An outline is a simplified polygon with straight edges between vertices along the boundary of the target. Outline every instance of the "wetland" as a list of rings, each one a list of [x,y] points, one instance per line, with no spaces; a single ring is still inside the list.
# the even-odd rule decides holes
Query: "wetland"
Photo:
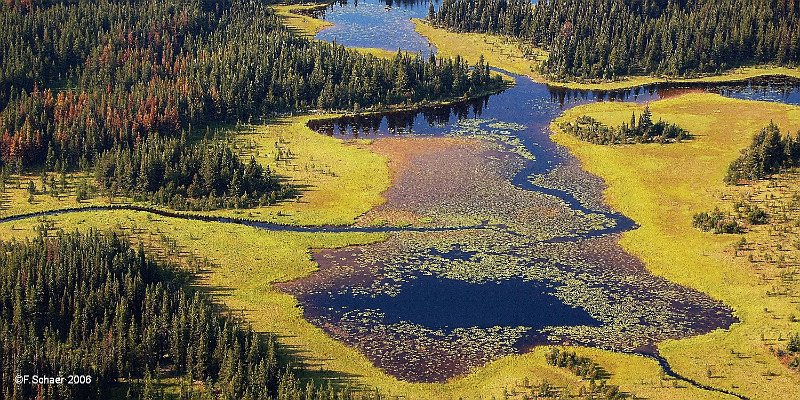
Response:
[[[441,105],[381,113],[302,117],[298,124],[311,135],[353,150],[367,150],[369,160],[349,166],[362,169],[385,159],[389,170],[375,169],[374,174],[392,178],[377,205],[373,198],[360,205],[354,224],[349,218],[303,219],[303,212],[291,213],[313,202],[299,197],[293,205],[284,203],[274,220],[260,214],[237,217],[173,212],[134,204],[91,205],[7,216],[0,223],[13,223],[34,217],[56,217],[84,212],[88,215],[125,211],[194,223],[222,223],[256,228],[264,235],[309,236],[295,255],[301,258],[312,248],[304,273],[280,275],[268,284],[298,303],[285,303],[328,337],[352,347],[385,373],[404,382],[452,382],[504,357],[537,352],[538,346],[561,345],[604,350],[656,359],[667,375],[677,377],[658,346],[663,343],[734,329],[743,320],[739,311],[716,296],[651,272],[642,260],[621,246],[623,235],[639,228],[636,221],[610,206],[604,197],[605,181],[586,170],[574,155],[551,139],[553,120],[573,108],[594,104],[631,102],[637,105],[697,93],[714,93],[730,98],[800,105],[800,86],[794,79],[764,76],[730,83],[665,83],[618,90],[579,90],[548,86],[529,77],[494,68],[515,82],[502,92]],[[327,22],[315,38],[351,47],[420,53],[438,52],[417,30],[410,18],[425,18],[428,2],[345,1],[314,9],[314,14]],[[339,178],[315,154],[308,158],[305,171],[312,176],[318,168],[327,180]],[[314,247],[317,235],[342,237],[335,245]],[[368,240],[347,241],[344,236],[380,234]],[[272,155],[262,146],[254,151],[260,162]],[[281,151],[290,143],[277,133],[274,144]],[[696,388],[710,388],[682,377]],[[284,159],[284,168],[300,168]],[[341,157],[336,162],[346,165],[351,158]]]
[[[609,208],[603,201],[603,180],[583,170],[577,160],[550,139],[550,122],[568,108],[598,101],[630,101],[641,103],[696,92],[711,92],[734,98],[798,104],[800,96],[796,80],[765,77],[730,83],[661,84],[616,91],[584,91],[550,87],[504,71],[516,84],[502,93],[446,106],[383,114],[357,115],[311,121],[308,126],[322,134],[345,139],[372,139],[371,150],[388,157],[393,184],[384,194],[386,202],[364,214],[356,225],[382,224],[433,227],[469,226],[486,221],[504,230],[459,230],[393,233],[386,242],[314,252],[320,270],[306,278],[280,285],[281,289],[295,296],[303,306],[305,317],[334,337],[357,348],[379,367],[401,379],[416,382],[441,382],[467,373],[492,360],[545,344],[581,345],[658,357],[657,343],[667,339],[676,339],[728,328],[739,320],[730,307],[700,292],[651,275],[640,260],[624,251],[619,244],[619,235],[637,226],[631,219]],[[422,39],[407,19],[425,17],[427,3],[361,2],[333,4],[320,15],[335,27],[321,31],[316,38],[349,46],[420,52],[437,50],[420,44]]]

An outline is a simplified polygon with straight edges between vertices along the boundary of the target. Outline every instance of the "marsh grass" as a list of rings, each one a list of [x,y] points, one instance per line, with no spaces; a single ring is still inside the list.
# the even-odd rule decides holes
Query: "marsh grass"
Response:
[[[711,94],[690,94],[649,104],[655,114],[690,131],[696,137],[693,141],[665,146],[656,144],[625,146],[591,145],[557,130],[558,119],[550,126],[557,132],[552,137],[577,156],[585,169],[603,178],[608,185],[605,196],[610,205],[635,220],[641,227],[625,233],[620,241],[624,248],[644,261],[649,270],[674,282],[702,291],[733,307],[741,321],[728,331],[719,330],[706,335],[662,343],[658,348],[675,370],[705,384],[726,388],[756,398],[792,398],[800,396],[798,377],[789,371],[768,351],[774,341],[797,329],[787,316],[799,310],[790,296],[773,296],[775,284],[757,270],[760,266],[737,254],[738,235],[717,235],[702,232],[692,227],[692,214],[715,207],[730,207],[731,190],[747,192],[747,187],[728,188],[722,183],[727,167],[750,142],[752,136],[771,120],[792,131],[800,127],[800,108],[781,104],[730,99]],[[562,118],[571,119],[580,114],[588,114],[605,123],[620,123],[645,106],[628,103],[596,103],[567,111]],[[780,237],[756,233],[747,233],[748,241],[763,241],[774,249]],[[769,224],[759,228],[768,232],[776,228]],[[707,373],[709,366],[714,372],[710,378]]]

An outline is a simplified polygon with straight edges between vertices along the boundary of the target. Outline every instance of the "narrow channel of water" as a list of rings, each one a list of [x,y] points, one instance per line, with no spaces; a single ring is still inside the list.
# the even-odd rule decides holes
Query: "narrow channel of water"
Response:
[[[499,94],[450,106],[376,116],[359,116],[311,123],[319,133],[342,137],[461,137],[486,139],[523,160],[509,175],[512,186],[525,195],[521,208],[548,209],[573,225],[596,221],[585,229],[569,229],[538,239],[542,221],[529,217],[454,226],[371,227],[296,227],[242,220],[191,215],[134,206],[95,207],[38,213],[1,219],[0,222],[73,212],[121,209],[152,212],[163,216],[247,225],[275,231],[314,232],[390,232],[390,239],[383,243],[317,252],[314,256],[321,268],[319,273],[281,287],[298,298],[308,319],[334,337],[358,348],[377,365],[400,379],[426,382],[447,380],[505,355],[518,353],[540,344],[576,344],[642,354],[657,360],[668,373],[699,387],[704,386],[675,374],[654,348],[660,340],[695,335],[726,328],[737,321],[731,309],[701,293],[652,276],[636,258],[624,252],[617,243],[619,233],[635,228],[633,221],[602,203],[603,181],[581,170],[578,161],[550,140],[549,123],[565,109],[588,102],[624,100],[642,102],[677,95],[688,90],[703,90],[737,98],[800,104],[800,88],[795,81],[780,79],[756,79],[730,85],[658,85],[613,92],[561,90],[538,84],[525,77],[511,74],[517,84]],[[415,32],[408,19],[425,17],[429,2],[399,1],[340,2],[328,8],[324,17],[336,25],[319,33],[318,38],[350,46],[409,50],[423,53],[436,50]],[[490,215],[492,209],[478,209]]]
[[[619,233],[635,228],[633,221],[602,203],[602,180],[583,171],[576,159],[550,139],[549,123],[567,108],[594,101],[651,101],[693,91],[709,91],[730,97],[800,104],[800,89],[794,80],[756,79],[734,84],[654,85],[619,91],[586,91],[566,90],[535,83],[526,77],[510,74],[517,84],[501,93],[450,106],[372,116],[357,116],[310,123],[320,133],[338,137],[462,137],[486,139],[524,157],[521,168],[515,169],[510,183],[529,195],[531,205],[555,198],[569,211],[564,218],[579,221],[587,215],[602,222],[585,229],[565,231],[542,240],[532,239],[541,221],[529,220],[530,229],[501,232],[398,233],[385,243],[319,252],[314,257],[321,267],[319,274],[282,286],[303,304],[306,317],[336,338],[355,346],[388,373],[409,381],[443,381],[502,356],[520,352],[539,344],[578,344],[646,355],[657,359],[671,373],[668,364],[657,354],[656,345],[661,340],[695,335],[730,326],[737,321],[730,308],[698,292],[652,276],[640,261],[621,250],[617,242]],[[335,25],[319,33],[316,38],[352,47],[369,47],[425,53],[437,50],[415,31],[409,18],[425,18],[429,2],[417,2],[365,1],[335,3],[322,16]]]

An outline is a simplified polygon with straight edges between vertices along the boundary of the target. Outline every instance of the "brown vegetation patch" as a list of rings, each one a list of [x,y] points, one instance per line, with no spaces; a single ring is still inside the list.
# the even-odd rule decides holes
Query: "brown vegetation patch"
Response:
[[[458,226],[475,224],[484,221],[512,226],[518,230],[545,238],[550,237],[585,226],[587,222],[581,215],[577,215],[561,200],[551,196],[519,188],[510,183],[514,174],[521,169],[525,161],[522,157],[503,148],[497,143],[475,139],[455,138],[383,138],[375,141],[370,149],[388,158],[393,184],[384,194],[387,202],[367,213],[361,220],[362,225],[385,221],[391,224],[418,224],[422,222],[434,222],[438,225]]]

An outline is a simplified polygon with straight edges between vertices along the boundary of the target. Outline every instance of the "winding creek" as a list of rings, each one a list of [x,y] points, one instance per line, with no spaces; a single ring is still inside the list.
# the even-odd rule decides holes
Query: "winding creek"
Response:
[[[197,216],[132,206],[96,207],[40,213],[4,218],[0,222],[45,215],[118,209],[154,212],[163,216],[248,225],[269,230],[304,232],[378,232],[390,234],[386,242],[314,252],[320,270],[306,278],[279,286],[301,302],[306,318],[333,337],[357,348],[381,369],[400,379],[415,382],[441,382],[467,373],[488,362],[544,344],[584,345],[656,358],[668,374],[705,389],[716,390],[677,375],[657,352],[657,343],[727,328],[738,321],[729,307],[703,294],[650,274],[640,260],[625,252],[618,244],[620,233],[637,228],[633,221],[603,204],[603,181],[581,169],[577,160],[550,139],[549,123],[567,108],[588,102],[620,100],[646,102],[694,90],[709,91],[732,97],[800,104],[800,87],[794,82],[776,79],[761,79],[732,84],[680,86],[662,85],[612,92],[558,90],[509,73],[517,84],[501,93],[450,106],[372,116],[345,117],[311,122],[310,127],[323,134],[344,138],[374,137],[373,150],[408,161],[395,174],[384,204],[367,213],[354,227],[296,227],[233,219]],[[350,46],[421,52],[436,51],[415,30],[409,18],[426,16],[428,3],[411,1],[395,3],[376,0],[333,4],[323,14],[334,26],[320,32],[316,38]],[[375,226],[374,221],[390,220],[396,215],[410,216],[411,224]]]
[[[729,307],[701,293],[651,275],[639,260],[625,252],[618,244],[619,234],[636,227],[633,221],[609,208],[602,201],[603,181],[582,170],[576,159],[550,139],[549,123],[567,108],[589,102],[619,100],[645,102],[693,91],[709,91],[736,98],[800,104],[800,90],[795,81],[771,78],[726,84],[656,85],[614,92],[558,90],[503,71],[514,78],[517,84],[499,94],[451,106],[373,116],[358,116],[312,122],[309,126],[321,133],[343,138],[360,137],[376,138],[377,148],[413,147],[405,152],[409,164],[395,173],[393,187],[386,193],[387,203],[368,213],[383,216],[402,211],[443,226],[484,218],[509,229],[503,230],[462,230],[442,232],[397,232],[383,243],[317,252],[314,256],[321,270],[309,277],[281,287],[298,298],[308,319],[334,337],[356,347],[381,368],[402,380],[439,383],[500,357],[543,344],[576,344],[638,354],[658,360],[667,374],[704,389],[738,395],[702,385],[676,374],[655,347],[662,340],[680,338],[727,328],[738,320]],[[316,38],[354,47],[369,47],[425,53],[435,50],[414,29],[408,18],[424,18],[429,3],[383,1],[339,2],[327,8],[321,17],[335,25],[319,33]],[[433,152],[420,151],[438,140],[465,140]],[[483,143],[478,150],[465,143],[478,140]]]

